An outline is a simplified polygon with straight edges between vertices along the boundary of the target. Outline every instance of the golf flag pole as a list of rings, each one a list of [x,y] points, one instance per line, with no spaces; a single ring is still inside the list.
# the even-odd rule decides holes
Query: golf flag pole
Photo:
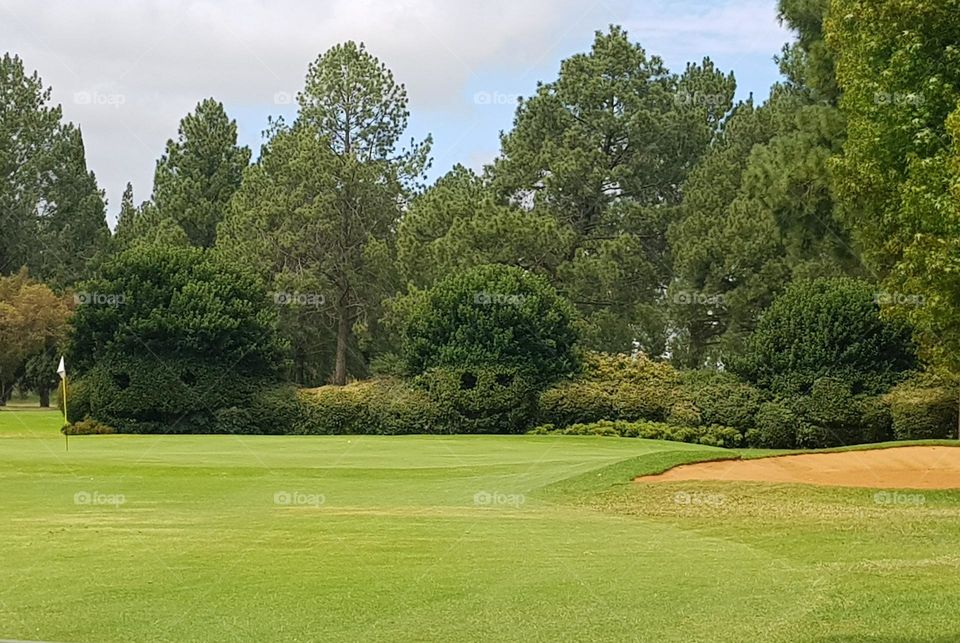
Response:
[[[65,365],[64,357],[62,356],[56,373],[60,376],[62,384],[63,412],[64,416],[64,424],[65,428],[69,424],[68,420],[67,405],[67,375]],[[68,435],[65,431],[65,436],[66,450],[69,450],[69,440]]]

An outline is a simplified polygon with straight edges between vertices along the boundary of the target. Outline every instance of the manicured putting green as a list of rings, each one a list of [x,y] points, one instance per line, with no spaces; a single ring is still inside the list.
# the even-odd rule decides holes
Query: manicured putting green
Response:
[[[729,457],[735,453],[694,445],[613,438],[522,436],[380,437],[74,436],[66,453],[56,412],[0,410],[0,638],[64,641],[195,640],[521,640],[796,641],[960,640],[960,492],[930,491],[908,501],[895,489],[881,502],[872,490],[723,482],[638,485],[632,478],[680,463]]]

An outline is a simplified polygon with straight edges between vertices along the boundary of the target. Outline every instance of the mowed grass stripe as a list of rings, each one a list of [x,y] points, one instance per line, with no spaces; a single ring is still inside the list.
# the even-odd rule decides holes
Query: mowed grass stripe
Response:
[[[0,507],[9,528],[0,535],[0,637],[53,640],[552,640],[773,641],[864,640],[906,632],[918,640],[949,640],[960,620],[947,604],[960,598],[948,581],[958,573],[945,552],[960,551],[957,523],[958,493],[935,492],[924,507],[877,507],[870,491],[728,483],[637,485],[631,479],[683,462],[738,456],[732,452],[692,445],[613,438],[518,436],[361,437],[93,436],[73,438],[65,454],[56,414],[13,414],[0,411]],[[74,503],[76,492],[124,495],[119,506]],[[281,506],[274,502],[277,491],[323,496],[323,502]],[[489,504],[477,506],[476,493],[494,494]]]

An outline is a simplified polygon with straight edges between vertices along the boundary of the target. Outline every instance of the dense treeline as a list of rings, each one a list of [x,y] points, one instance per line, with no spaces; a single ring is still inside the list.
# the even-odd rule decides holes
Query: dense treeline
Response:
[[[20,279],[7,292],[43,281],[65,309],[94,302],[75,315],[74,347],[82,373],[96,370],[89,356],[99,349],[121,363],[120,353],[91,339],[89,324],[108,324],[111,314],[95,311],[98,296],[137,298],[123,272],[153,266],[159,276],[186,261],[208,267],[170,280],[209,279],[209,265],[243,273],[245,299],[256,288],[273,304],[268,322],[254,304],[232,309],[239,323],[252,314],[274,338],[275,367],[256,376],[311,387],[379,376],[407,379],[428,395],[500,395],[496,381],[520,397],[502,403],[542,419],[554,385],[576,387],[592,381],[582,355],[640,353],[681,371],[704,369],[756,388],[756,413],[733,427],[743,435],[767,425],[819,426],[797,397],[822,395],[868,405],[902,383],[913,391],[934,389],[942,415],[943,393],[960,370],[960,18],[955,6],[911,0],[780,0],[780,18],[796,35],[776,57],[782,76],[765,100],[735,101],[736,77],[705,59],[674,72],[617,26],[596,34],[591,50],[563,60],[557,78],[539,84],[518,105],[512,130],[502,133],[499,156],[479,173],[458,165],[426,187],[431,140],[402,145],[409,116],[406,89],[362,44],[339,44],[310,63],[293,122],[272,121],[257,159],[237,142],[237,125],[214,98],[199,102],[158,159],[151,198],[138,205],[128,184],[112,237],[106,225],[103,195],[85,164],[80,130],[63,120],[37,74],[9,54],[0,63],[0,272]],[[180,333],[176,340],[155,347],[158,356],[218,350],[214,336],[239,342],[220,316],[230,303],[216,292],[204,294],[203,313],[184,331],[174,299],[150,299],[170,315],[165,327],[145,309],[130,308],[129,333]],[[36,389],[36,370],[64,345],[65,332],[54,323],[0,358],[1,403],[16,380]],[[698,387],[690,383],[676,406],[659,414],[589,413],[573,421],[671,421],[675,426],[729,425],[699,418]],[[0,332],[12,336],[23,313],[12,295],[0,305]],[[547,345],[528,363],[509,358],[518,344]],[[481,410],[463,408],[458,421],[484,425]],[[402,386],[393,379],[378,403],[387,403]],[[449,294],[470,295],[479,298],[461,306]],[[448,356],[421,368],[431,351]],[[258,423],[237,410],[233,423]]]

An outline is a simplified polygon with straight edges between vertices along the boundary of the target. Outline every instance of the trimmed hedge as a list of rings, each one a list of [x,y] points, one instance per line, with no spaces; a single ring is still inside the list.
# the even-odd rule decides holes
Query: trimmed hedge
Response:
[[[741,446],[743,437],[739,430],[731,427],[711,426],[687,427],[655,422],[600,421],[595,423],[577,424],[563,428],[558,428],[550,424],[541,425],[533,429],[528,433],[538,435],[593,435],[675,441],[730,448]]]
[[[376,379],[352,383],[345,386],[328,386],[299,391],[301,411],[295,432],[307,434],[381,434],[523,433],[531,425],[535,414],[536,394],[535,383],[521,373],[498,369],[475,369],[461,370],[436,368],[429,371],[412,382],[396,379]]]
[[[835,378],[823,377],[815,381],[808,395],[787,397],[762,405],[758,411],[754,429],[747,431],[749,445],[760,448],[824,448],[885,441],[892,439],[890,411],[878,396],[853,394],[851,383]]]
[[[449,433],[522,433],[530,427],[536,417],[538,382],[523,370],[489,367],[485,368],[433,368],[417,378],[414,384],[426,392],[438,409]]]
[[[87,292],[115,296],[114,303],[78,306],[74,314],[67,362],[73,369],[69,411],[72,418],[92,417],[125,433],[289,433],[296,403],[294,388],[279,383],[287,348],[276,333],[277,309],[254,275],[241,267],[221,262],[215,255],[196,248],[157,246],[124,252],[105,263],[97,278],[82,285]]]
[[[386,379],[376,379],[351,383],[344,386],[329,386],[299,390],[300,416],[293,432],[301,434],[373,434],[382,435],[446,433],[449,427],[443,422],[440,410],[426,392],[400,380]]]
[[[224,373],[223,368],[189,359],[168,359],[161,362],[151,357],[128,357],[122,360],[114,359],[94,367],[83,376],[72,381],[68,395],[68,413],[70,418],[91,416],[124,433],[199,433],[282,434],[291,432],[299,414],[295,389],[292,385],[272,384],[260,378]]]
[[[754,417],[764,399],[764,392],[730,374],[714,371],[696,371],[681,373],[667,363],[655,362],[643,356],[616,355],[592,353],[585,356],[583,372],[577,379],[559,384],[543,392],[539,400],[539,421],[562,427],[605,420],[665,422],[681,426],[720,425],[736,428],[743,432],[754,427]]]
[[[400,307],[400,349],[409,375],[418,376],[437,368],[484,368],[499,367],[523,372],[544,385],[575,372],[578,365],[575,346],[579,336],[575,324],[576,310],[544,277],[512,266],[491,263],[446,276],[427,291],[413,294]]]
[[[680,390],[681,376],[668,364],[654,362],[645,357],[616,354],[591,353],[585,356],[582,374],[575,380],[562,383],[544,391],[539,397],[539,422],[563,426],[607,420],[636,420],[665,421],[675,412],[687,411]],[[688,416],[690,423],[699,423],[699,417]]]

